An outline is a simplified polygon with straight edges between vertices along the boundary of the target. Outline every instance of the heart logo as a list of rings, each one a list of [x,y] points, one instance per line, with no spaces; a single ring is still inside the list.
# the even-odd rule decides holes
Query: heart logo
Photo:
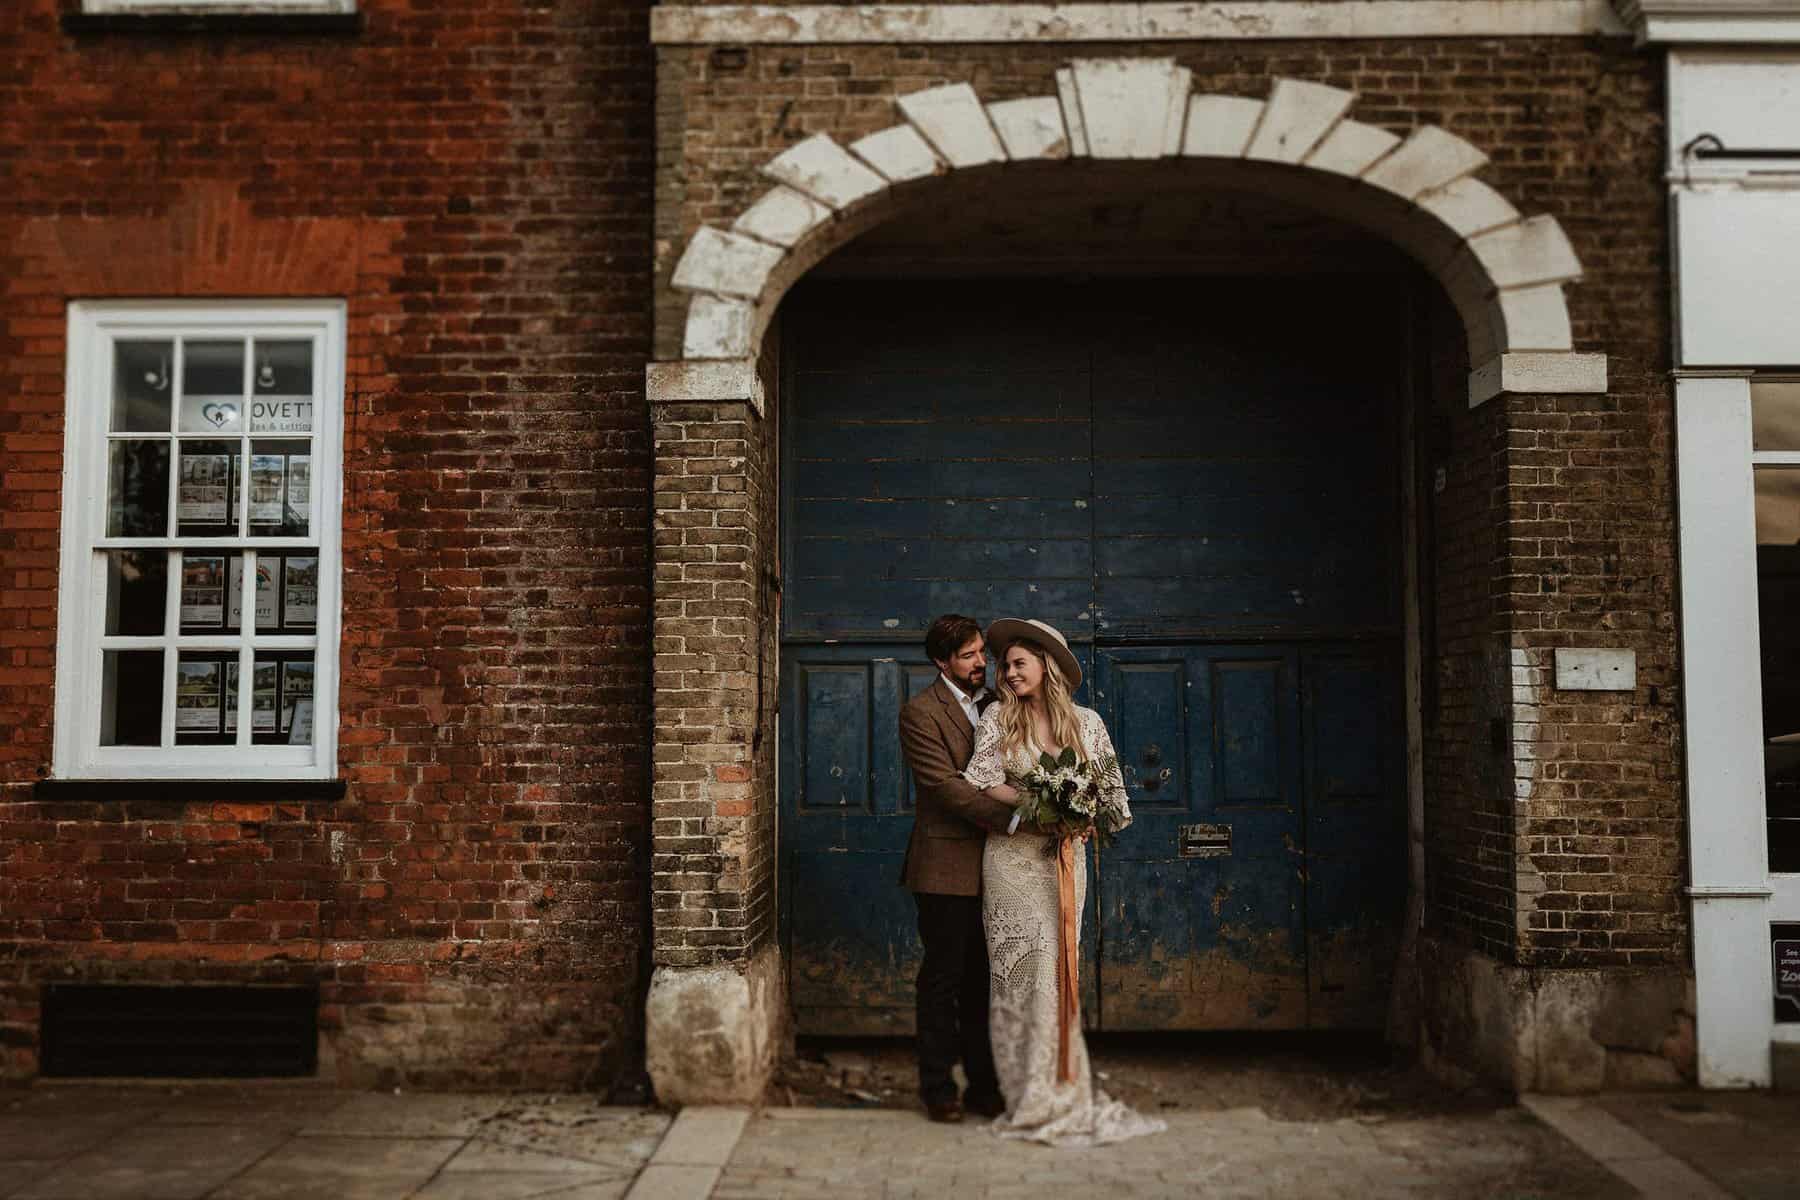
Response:
[[[235,405],[214,403],[203,406],[201,413],[204,418],[214,424],[215,428],[221,428],[228,424],[236,421],[238,416],[238,410]]]

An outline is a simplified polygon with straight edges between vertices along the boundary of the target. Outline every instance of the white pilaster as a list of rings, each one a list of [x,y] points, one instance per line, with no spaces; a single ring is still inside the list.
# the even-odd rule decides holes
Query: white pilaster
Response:
[[[1697,1031],[1700,1084],[1705,1087],[1767,1086],[1770,1082],[1771,970],[1766,911],[1767,879],[1761,703],[1749,385],[1745,378],[1679,378],[1676,397],[1687,805],[1697,996]]]

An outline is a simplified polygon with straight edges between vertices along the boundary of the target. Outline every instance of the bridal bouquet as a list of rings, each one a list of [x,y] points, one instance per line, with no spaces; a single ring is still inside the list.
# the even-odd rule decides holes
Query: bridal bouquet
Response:
[[[1103,846],[1111,845],[1117,832],[1115,811],[1101,808],[1101,799],[1108,788],[1124,786],[1116,756],[1107,755],[1087,760],[1079,759],[1072,747],[1063,749],[1059,758],[1042,752],[1037,764],[1023,778],[1019,787],[1024,797],[1019,805],[1022,819],[1043,826],[1059,824],[1066,833],[1077,834],[1092,830]]]

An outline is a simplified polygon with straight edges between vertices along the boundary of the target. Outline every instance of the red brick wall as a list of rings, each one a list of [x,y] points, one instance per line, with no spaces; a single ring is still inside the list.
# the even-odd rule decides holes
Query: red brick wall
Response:
[[[60,0],[21,0],[0,12],[0,154],[9,182],[0,192],[0,969],[0,1044],[10,1076],[34,1071],[39,987],[44,980],[318,980],[342,1078],[414,1084],[602,1085],[636,1064],[647,922],[649,432],[641,379],[649,341],[652,68],[645,4],[588,0],[363,0],[361,35],[64,35]],[[172,800],[49,801],[33,792],[50,763],[66,302],[112,296],[342,296],[349,307],[340,768],[347,798],[272,803],[247,783],[224,803]]]

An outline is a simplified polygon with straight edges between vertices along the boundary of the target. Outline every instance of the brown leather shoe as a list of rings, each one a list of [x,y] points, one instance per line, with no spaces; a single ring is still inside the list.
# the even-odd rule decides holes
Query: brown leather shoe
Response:
[[[964,1118],[963,1108],[959,1100],[952,1099],[943,1102],[926,1104],[927,1115],[931,1121],[941,1123],[961,1123]]]

